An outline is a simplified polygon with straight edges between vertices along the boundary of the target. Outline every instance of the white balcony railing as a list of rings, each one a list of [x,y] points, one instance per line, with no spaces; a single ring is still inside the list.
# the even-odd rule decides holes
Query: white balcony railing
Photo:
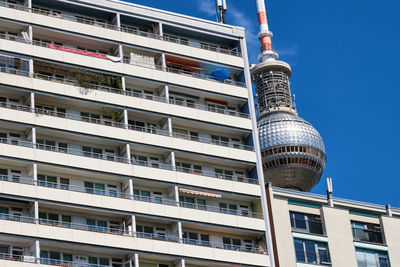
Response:
[[[0,181],[10,182],[50,188],[55,189],[64,190],[83,193],[92,194],[101,196],[119,198],[128,199],[145,202],[171,206],[178,206],[182,208],[187,208],[213,212],[220,213],[237,216],[255,218],[262,219],[263,217],[261,213],[256,213],[248,210],[244,211],[218,207],[219,206],[202,205],[200,204],[184,202],[166,198],[158,197],[154,197],[139,195],[131,195],[131,194],[115,190],[116,191],[110,191],[86,187],[67,184],[56,183],[48,182],[49,181],[34,180],[30,177],[17,176],[9,175],[11,176],[4,175],[0,175]]]
[[[62,221],[58,221],[45,219],[36,218],[24,216],[17,216],[9,214],[0,213],[0,220],[5,220],[26,223],[43,225],[47,226],[63,228],[107,234],[149,239],[161,241],[170,242],[182,243],[200,246],[239,251],[261,254],[266,254],[266,250],[253,247],[252,246],[236,245],[227,244],[213,241],[202,242],[198,240],[189,239],[181,238],[177,236],[172,235],[148,233],[144,232],[134,232],[124,229],[105,227],[93,225],[81,224]]]

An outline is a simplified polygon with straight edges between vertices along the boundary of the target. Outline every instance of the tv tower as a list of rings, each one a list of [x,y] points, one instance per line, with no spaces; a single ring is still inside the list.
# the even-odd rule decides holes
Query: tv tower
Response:
[[[274,50],[271,39],[273,35],[269,30],[264,0],[256,0],[260,30],[258,36],[261,42],[261,52],[259,56],[259,64],[254,65],[251,70],[252,79],[256,86],[259,115],[257,121],[263,165],[265,182],[271,182],[273,186],[309,191],[318,183],[322,174],[326,161],[325,149],[323,141],[316,129],[309,123],[298,116],[297,110],[290,89],[291,66],[285,62],[278,60],[278,55]]]

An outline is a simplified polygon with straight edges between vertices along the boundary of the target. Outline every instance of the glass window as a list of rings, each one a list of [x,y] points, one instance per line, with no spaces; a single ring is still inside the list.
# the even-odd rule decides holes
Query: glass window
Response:
[[[389,263],[388,259],[387,252],[376,251],[372,250],[357,248],[356,249],[356,256],[357,262],[359,267],[388,267]]]
[[[297,262],[301,262],[313,264],[326,264],[330,262],[328,252],[327,245],[326,243],[314,241],[298,239],[294,239],[294,242],[296,258]]]
[[[73,257],[72,254],[63,253],[63,261],[66,262],[71,262],[73,261]]]

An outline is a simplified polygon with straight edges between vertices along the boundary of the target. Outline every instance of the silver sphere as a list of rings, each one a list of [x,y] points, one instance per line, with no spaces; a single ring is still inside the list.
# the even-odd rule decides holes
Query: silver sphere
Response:
[[[303,191],[310,191],[319,181],[326,163],[326,157],[324,144],[321,137],[315,128],[311,124],[294,114],[279,111],[270,113],[258,119],[258,127],[261,151],[263,162],[265,183],[271,182],[273,186],[296,189]]]

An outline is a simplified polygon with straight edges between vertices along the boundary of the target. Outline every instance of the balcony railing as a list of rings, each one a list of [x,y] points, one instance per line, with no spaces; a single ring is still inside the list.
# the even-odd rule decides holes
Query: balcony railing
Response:
[[[93,264],[69,261],[55,259],[45,258],[38,258],[34,256],[26,255],[18,255],[12,254],[0,253],[0,260],[5,260],[17,262],[33,263],[38,264],[55,266],[66,267],[109,267],[109,265],[107,265]]]
[[[52,82],[56,82],[69,85],[75,86],[79,86],[78,81],[70,79],[62,78],[34,73],[13,68],[0,67],[0,72],[35,78]],[[90,88],[91,90],[95,90],[102,91],[110,93],[118,94],[145,99],[165,103],[166,101],[165,97],[161,97],[148,94],[133,92],[129,91],[125,91],[121,89],[105,86],[92,84]],[[170,100],[169,103],[181,106],[218,113],[238,117],[245,118],[249,118],[249,114],[239,112],[231,110],[221,109],[207,106],[199,103],[195,103],[191,104],[175,100]],[[24,42],[23,38],[19,38]],[[0,34],[1,39],[2,34]]]
[[[38,149],[62,153],[69,154],[77,156],[81,156],[110,161],[132,164],[140,166],[155,168],[173,171],[174,167],[170,164],[160,163],[161,162],[145,161],[137,160],[133,159],[129,159],[125,157],[116,156],[112,154],[103,154],[87,151],[63,147],[53,146],[42,144],[37,143],[35,146]],[[179,167],[175,169],[176,171],[216,178],[235,181],[256,184],[258,184],[258,179],[250,178],[239,175],[228,175],[215,172],[201,171],[195,169],[191,169]],[[27,147],[34,148],[33,142],[17,139],[0,138],[0,143]],[[18,104],[15,109],[18,109]],[[0,105],[1,108],[1,102]]]
[[[217,113],[234,116],[237,117],[245,118],[249,118],[249,114],[245,113],[242,113],[234,110],[222,109],[216,107],[212,107],[198,103],[194,102],[195,103],[189,103],[184,101],[180,101],[175,99],[170,99],[169,103],[181,106],[197,109],[214,112]]]
[[[139,195],[132,195],[128,193],[122,192],[115,190],[104,190],[73,185],[68,184],[54,183],[46,181],[39,180],[35,181],[30,177],[26,177],[19,175],[0,175],[0,181],[4,181],[8,182],[19,183],[37,186],[45,187],[70,191],[104,196],[109,197],[121,198],[158,204],[164,205],[175,206],[179,206],[184,208],[188,208],[233,215],[238,216],[263,219],[263,215],[255,212],[242,210],[241,211],[214,206],[206,205],[202,205],[194,203],[181,202],[170,199],[159,197],[154,197]]]
[[[172,67],[164,67],[160,65],[154,64],[145,63],[143,62],[133,61],[130,59],[122,59],[125,64],[135,65],[136,66],[154,69],[162,71],[164,71],[181,75],[190,76],[190,77],[219,82],[236,86],[242,87],[246,87],[246,84],[242,82],[235,81],[228,79],[221,81],[216,80],[213,76],[201,73],[194,72]]]
[[[255,149],[251,146],[245,145],[238,143],[232,142],[228,142],[217,140],[211,138],[207,138],[190,135],[182,134],[174,132],[173,131],[172,136],[179,139],[183,139],[198,142],[205,143],[222,146],[244,150],[252,151]]]
[[[258,180],[256,179],[247,177],[243,175],[234,174],[230,175],[225,174],[221,173],[205,171],[197,169],[191,168],[180,167],[176,167],[176,171],[186,173],[188,173],[196,175],[200,175],[209,177],[235,181],[249,183],[254,184],[258,184]]]
[[[196,78],[222,83],[228,84],[241,87],[246,87],[245,83],[228,79],[221,81],[217,80],[212,76],[207,74],[199,73],[183,70],[177,68],[171,67],[164,67],[160,65],[155,64],[151,64],[138,61],[134,61],[131,59],[123,59],[122,62],[126,64],[134,65],[140,67],[149,68],[161,71],[169,72],[182,75],[190,76]],[[35,40],[31,41],[18,36],[7,34],[0,34],[0,39],[4,39],[18,42],[32,44],[36,46],[44,47],[45,48],[49,48],[50,43]],[[90,53],[86,51],[78,49],[73,49],[57,45],[54,45],[54,48],[65,48],[64,52],[72,52],[83,55],[89,55],[93,57],[94,55],[98,56],[105,56],[101,59],[107,59],[107,55],[102,54],[98,53]]]
[[[115,25],[108,23],[104,22],[100,22],[93,19],[78,15],[77,16],[46,10],[39,8],[29,8],[25,6],[17,4],[0,1],[0,6],[24,11],[33,13],[52,17],[66,20],[109,29],[125,32],[150,38],[155,39],[167,41],[198,48],[225,54],[241,57],[243,55],[236,49],[230,49],[232,50],[216,47],[211,44],[204,45],[199,43],[189,41],[187,42],[177,42],[176,39],[156,34],[138,30],[127,27],[119,27]]]
[[[114,127],[121,128],[127,128],[131,130],[143,132],[165,136],[171,136],[175,138],[210,144],[228,147],[243,150],[254,151],[254,147],[231,142],[225,142],[216,140],[209,138],[197,137],[180,134],[163,130],[157,128],[149,127],[145,127],[126,124],[106,119],[100,119],[78,115],[66,113],[50,110],[39,108],[35,108],[34,110],[36,114],[45,115],[62,118],[97,124]],[[19,110],[29,112],[32,110],[29,106],[14,103],[6,102],[0,102],[0,107]]]
[[[144,238],[148,239],[164,241],[171,242],[177,242],[188,243],[182,239],[177,236],[162,234],[147,233],[141,232],[134,232],[128,231],[124,229],[114,228],[93,225],[81,224],[73,223],[69,222],[52,220],[22,216],[18,216],[0,213],[0,220],[4,220],[20,222],[25,223],[38,224],[53,227],[57,227],[77,230],[101,233],[104,234],[118,235],[130,237]],[[263,254],[267,253],[263,250],[247,246],[235,246],[226,244],[222,244],[218,242],[210,241],[207,246],[215,248],[219,248],[231,250],[242,251]],[[191,242],[193,243],[189,243],[193,245],[198,245],[205,246],[205,244]]]
[[[297,218],[291,218],[291,220],[292,230],[297,232],[312,233],[310,234],[324,235],[323,224],[321,221],[313,220],[308,220]]]
[[[370,243],[381,244],[385,243],[383,241],[382,232],[380,231],[369,229],[364,229],[356,228],[352,227],[352,231],[354,240],[357,241],[368,242]]]
[[[209,247],[216,248],[231,250],[247,252],[261,254],[267,254],[266,250],[253,247],[254,246],[235,245],[212,241],[199,240],[186,238],[182,238],[183,243],[192,245],[203,246]]]

